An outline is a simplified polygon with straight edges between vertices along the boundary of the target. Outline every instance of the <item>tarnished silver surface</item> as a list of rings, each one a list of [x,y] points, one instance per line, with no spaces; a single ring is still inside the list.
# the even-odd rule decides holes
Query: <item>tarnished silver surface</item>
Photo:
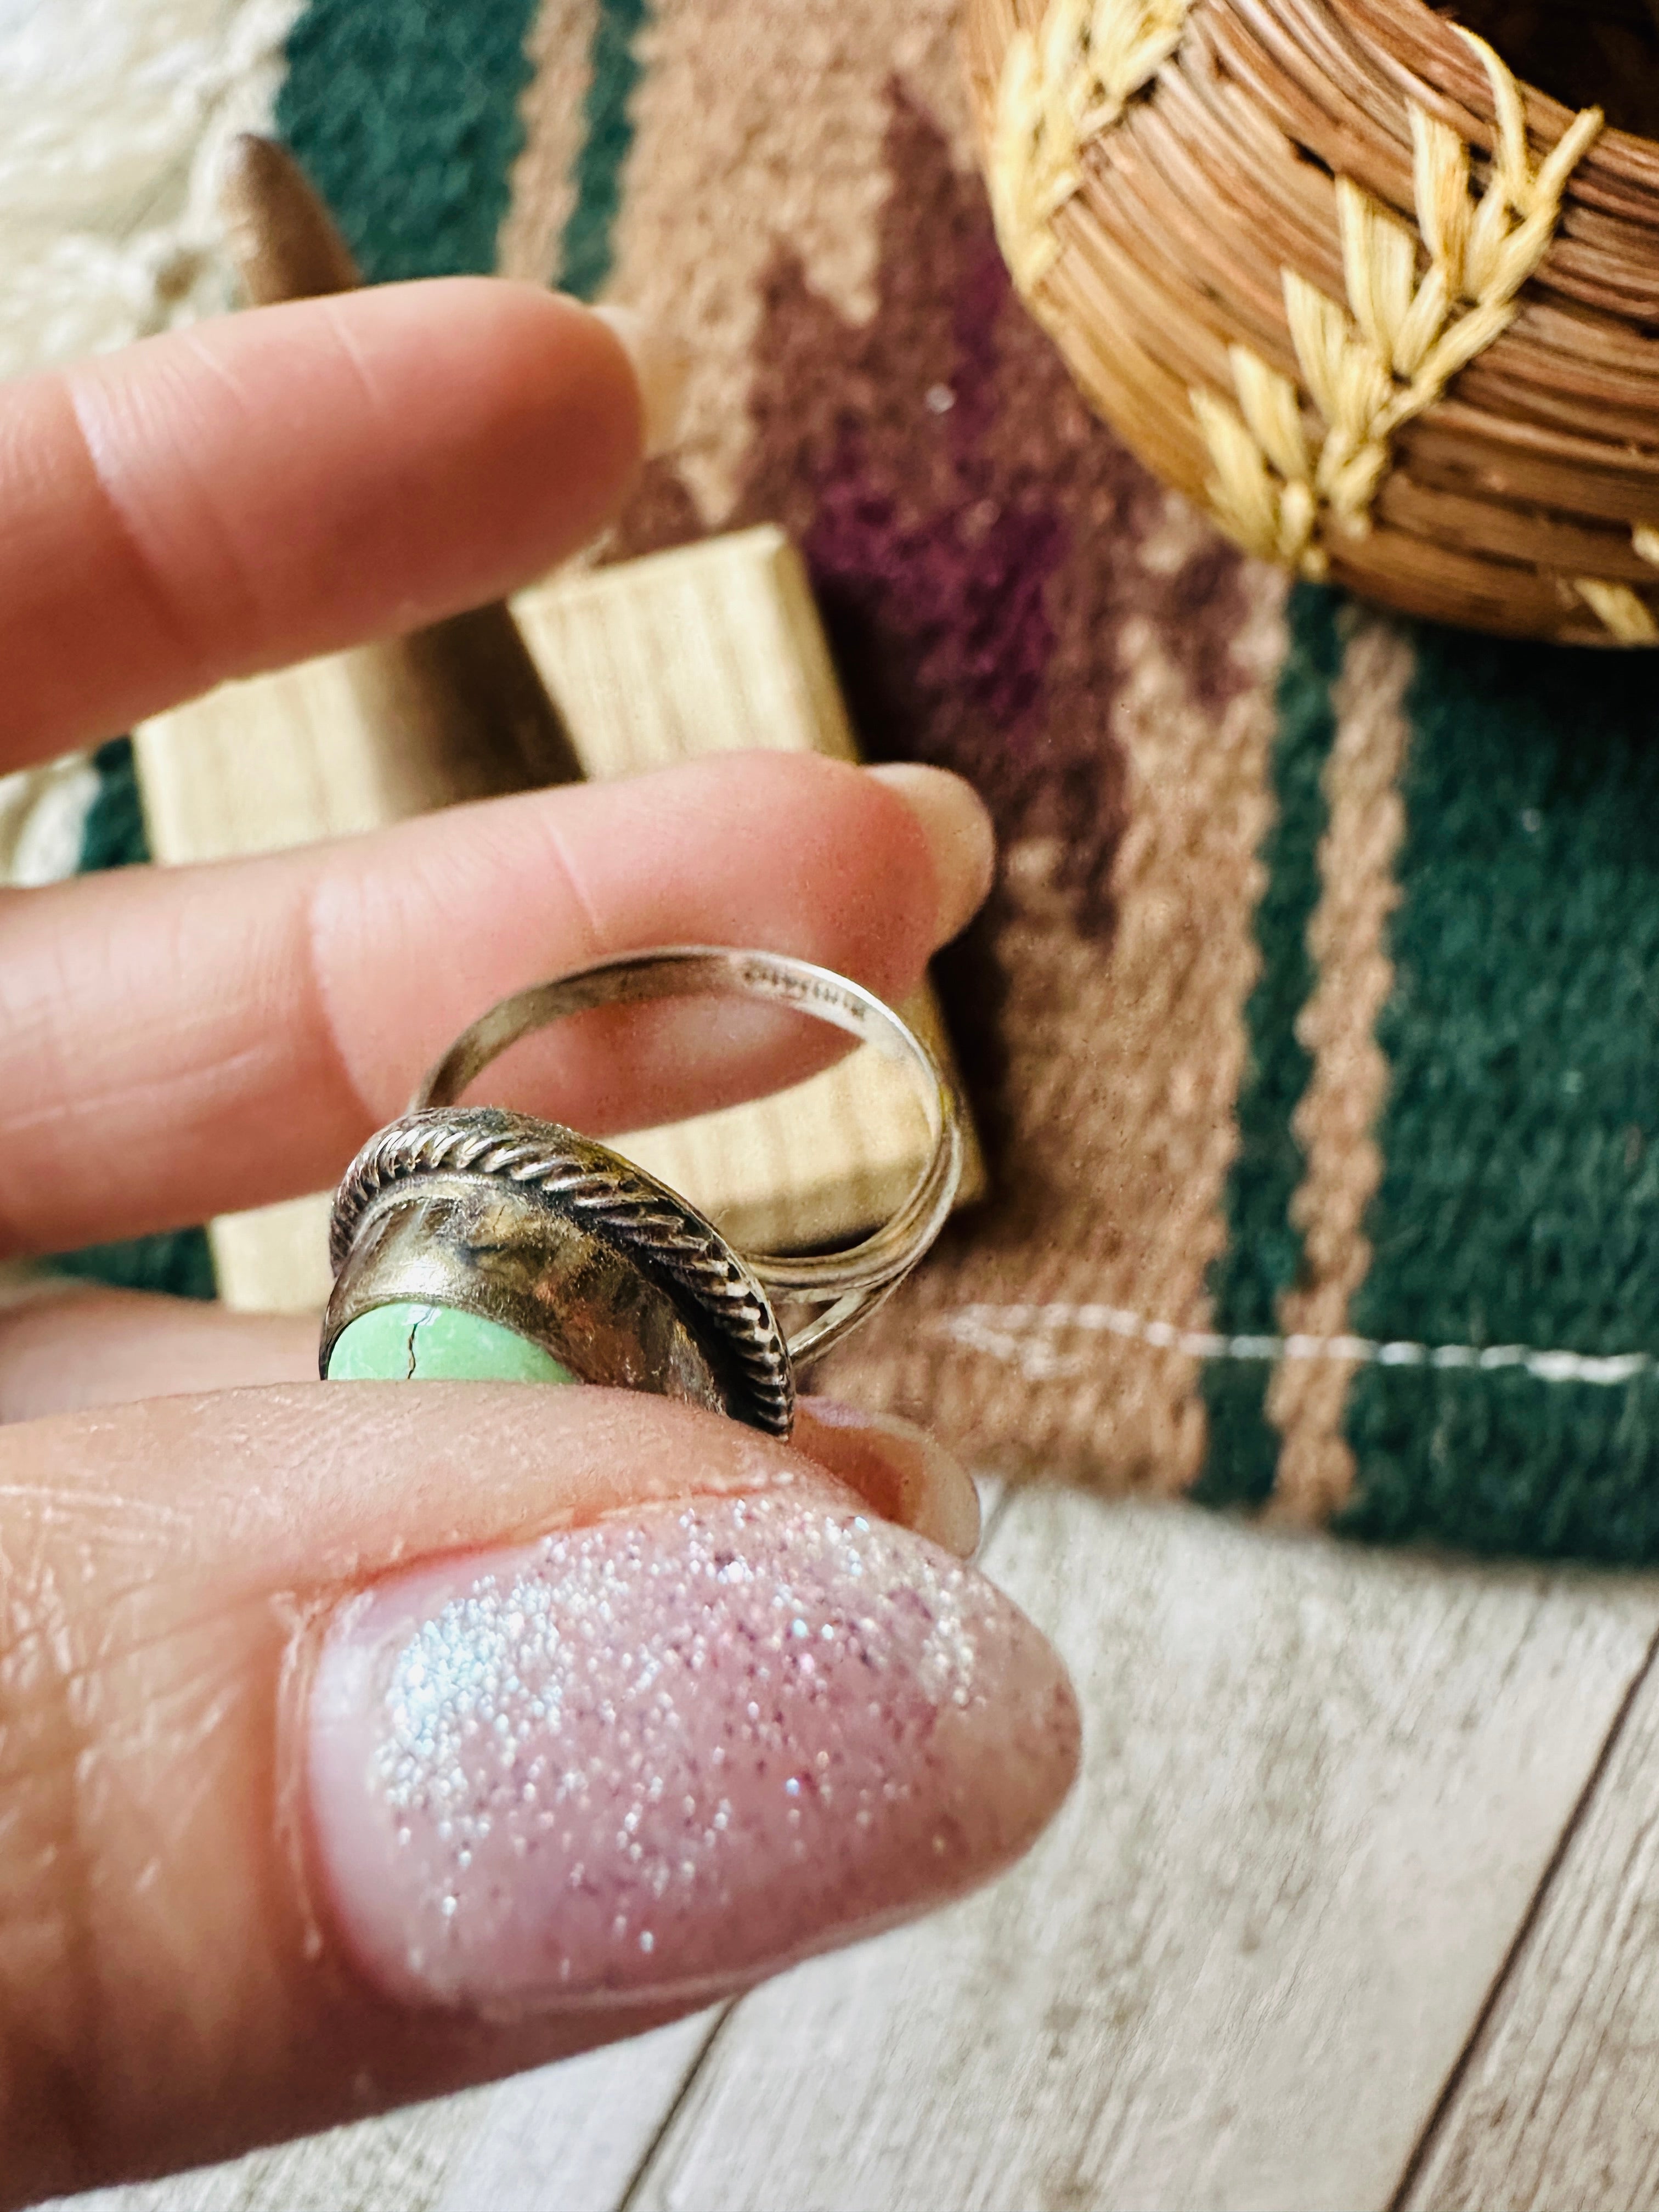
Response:
[[[323,1373],[341,1332],[373,1307],[407,1299],[455,1307],[500,1323],[540,1345],[580,1377],[690,1400],[784,1437],[793,1423],[793,1360],[825,1351],[878,1307],[933,1241],[955,1198],[963,1157],[960,1108],[930,1053],[897,1014],[863,987],[805,960],[725,948],[678,947],[611,959],[506,999],[468,1030],[427,1077],[409,1112],[369,1140],[337,1191],[331,1231],[336,1285],[325,1319],[319,1359]],[[614,1152],[562,1126],[497,1109],[461,1107],[459,1097],[495,1057],[532,1030],[592,1006],[663,998],[735,994],[774,1002],[831,1023],[911,1069],[921,1086],[934,1146],[926,1169],[890,1220],[847,1250],[815,1255],[738,1255],[685,1200]],[[773,1310],[775,1297],[812,1310],[786,1337]]]
[[[789,1357],[764,1290],[712,1225],[668,1188],[605,1147],[558,1126],[494,1108],[413,1111],[380,1132],[358,1156],[337,1193],[330,1237],[337,1280],[324,1322],[319,1365],[325,1375],[335,1341],[350,1322],[374,1307],[408,1298],[474,1312],[539,1344],[585,1381],[649,1390],[707,1406],[782,1437],[793,1425],[793,1386]]]

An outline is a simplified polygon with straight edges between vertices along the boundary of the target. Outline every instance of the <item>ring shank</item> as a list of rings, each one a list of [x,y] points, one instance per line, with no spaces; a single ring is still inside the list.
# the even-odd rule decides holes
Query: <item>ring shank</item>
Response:
[[[822,1309],[787,1336],[790,1352],[796,1359],[824,1352],[872,1312],[932,1244],[954,1203],[963,1159],[963,1116],[955,1094],[928,1048],[895,1011],[864,987],[815,963],[782,955],[720,947],[686,946],[620,956],[524,990],[498,1003],[463,1034],[427,1076],[412,1102],[411,1110],[455,1105],[486,1066],[520,1039],[556,1021],[594,1007],[672,998],[738,995],[772,1003],[829,1023],[911,1070],[918,1079],[932,1140],[930,1159],[892,1218],[871,1235],[842,1251],[808,1255],[744,1255],[745,1261],[768,1292]]]

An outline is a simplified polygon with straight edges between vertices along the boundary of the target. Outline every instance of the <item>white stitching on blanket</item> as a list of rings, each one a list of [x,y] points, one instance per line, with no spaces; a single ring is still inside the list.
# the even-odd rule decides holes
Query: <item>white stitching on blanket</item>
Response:
[[[924,1333],[1018,1367],[1031,1381],[1059,1380],[1088,1373],[1087,1354],[1060,1350],[1055,1340],[1063,1332],[1108,1334],[1206,1360],[1274,1364],[1285,1359],[1332,1359],[1364,1365],[1486,1371],[1516,1369],[1545,1383],[1575,1382],[1602,1386],[1622,1384],[1656,1371],[1659,1358],[1646,1351],[1601,1356],[1513,1345],[1478,1346],[1376,1340],[1356,1336],[1232,1335],[1184,1328],[1123,1309],[1091,1303],[1054,1303],[1044,1304],[969,1304],[929,1320]]]

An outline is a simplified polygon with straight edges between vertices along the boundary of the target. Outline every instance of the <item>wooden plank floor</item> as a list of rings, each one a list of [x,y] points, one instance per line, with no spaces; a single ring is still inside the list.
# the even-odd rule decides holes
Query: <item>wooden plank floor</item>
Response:
[[[1604,2212],[1659,2204],[1659,1683],[1650,1668],[1644,1673],[1605,1764],[1572,1826],[1469,2057],[1429,2138],[1401,2212],[1498,2206],[1517,2212],[1583,2204]]]
[[[1240,1529],[1184,1509],[1107,1505],[1053,1489],[1009,1493],[988,1540],[986,1565],[1056,1637],[1074,1671],[1086,1714],[1085,1772],[1064,1814],[1028,1863],[991,1892],[926,1923],[794,1972],[727,2010],[545,2073],[187,2179],[82,2199],[103,2212],[1138,2212],[1393,2207],[1651,2204],[1658,2162],[1646,2118],[1659,2077],[1659,1971],[1653,1967],[1658,1691],[1646,1679],[1659,1624],[1659,1583],[1411,1560]]]

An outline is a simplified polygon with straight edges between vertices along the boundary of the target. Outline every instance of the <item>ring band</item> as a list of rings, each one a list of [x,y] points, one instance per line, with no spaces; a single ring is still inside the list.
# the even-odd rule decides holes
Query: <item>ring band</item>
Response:
[[[865,988],[813,963],[769,953],[694,945],[618,957],[514,994],[474,1022],[427,1076],[407,1113],[370,1139],[339,1186],[330,1236],[337,1284],[325,1319],[319,1362],[325,1376],[343,1334],[374,1307],[418,1302],[457,1308],[538,1346],[575,1378],[653,1389],[710,1406],[781,1436],[793,1425],[793,1363],[823,1352],[874,1311],[933,1243],[955,1200],[963,1156],[961,1109],[930,1051],[896,1012]],[[557,1020],[599,1006],[732,994],[786,1006],[830,1023],[907,1067],[918,1080],[933,1140],[927,1164],[890,1219],[847,1249],[817,1255],[739,1254],[679,1194],[608,1148],[554,1123],[458,1102],[482,1071],[511,1044]],[[814,1310],[786,1336],[773,1311],[774,1297]]]

